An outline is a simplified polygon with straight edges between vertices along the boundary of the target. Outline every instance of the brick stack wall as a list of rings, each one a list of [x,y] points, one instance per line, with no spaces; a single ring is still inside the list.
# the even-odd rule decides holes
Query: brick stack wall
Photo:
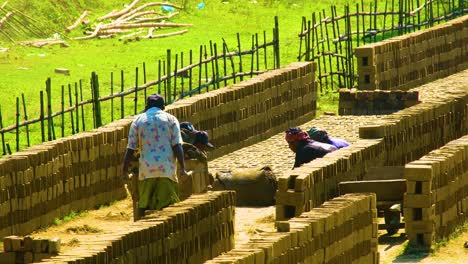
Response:
[[[432,92],[425,92],[426,99],[419,104],[386,116],[374,125],[360,127],[360,137],[369,139],[384,138],[387,155],[386,165],[403,165],[421,157],[430,151],[437,148],[450,141],[468,133],[468,83],[463,79],[468,75],[468,70],[457,75],[426,85],[425,89],[432,89]],[[451,78],[459,83],[450,82]],[[448,82],[444,85],[445,80]]]
[[[428,154],[417,160],[410,163],[405,166],[405,178],[407,181],[407,191],[404,198],[404,207],[403,211],[405,218],[405,227],[406,233],[411,243],[417,245],[422,245],[429,248],[436,239],[440,239],[447,236],[454,231],[456,227],[462,224],[466,221],[468,212],[468,136],[464,136],[456,140],[452,141],[440,148],[432,151]]]
[[[418,101],[419,93],[416,91],[388,90],[375,90],[371,91],[367,90],[345,89],[339,89],[339,105],[338,109],[339,115],[387,115],[411,106],[415,105],[420,102]]]
[[[285,172],[278,176],[278,188],[276,196],[276,220],[282,220],[301,215],[304,212],[310,211],[313,208],[319,206],[326,201],[338,196],[338,183],[344,181],[349,181],[360,180],[365,175],[367,168],[383,165],[385,158],[384,145],[382,140],[378,139],[376,140],[360,140],[354,143],[350,146],[328,154],[322,158],[318,158],[297,168]]]
[[[377,238],[378,227],[377,220],[376,199],[375,194],[348,194],[326,202],[320,206],[287,221],[277,222],[278,232],[264,232],[237,248],[206,262],[211,264],[218,263],[250,263],[254,264],[281,263],[379,263],[378,243]]]
[[[317,96],[317,84],[315,80],[315,70],[316,64],[312,62],[297,62],[280,69],[270,71],[243,82],[225,88],[194,96],[174,103],[167,107],[167,111],[175,116],[181,121],[190,121],[197,129],[209,131],[210,139],[217,148],[209,153],[210,160],[268,138],[292,125],[305,122],[315,117]]]
[[[130,227],[119,229],[118,225],[114,233],[101,235],[92,240],[81,242],[79,247],[70,252],[65,252],[47,259],[43,259],[41,263],[126,263],[201,263],[233,248],[234,244],[234,236],[235,192],[225,191],[194,195],[183,201],[172,205],[145,218],[134,223]]]
[[[377,89],[384,90],[406,90],[454,73],[466,69],[468,65],[468,15],[464,16],[427,29],[396,37],[360,47],[355,49],[358,65],[358,88],[364,90],[373,90]]]
[[[80,134],[34,146],[28,149],[0,159],[0,235],[25,235],[39,228],[50,225],[55,218],[60,218],[74,211],[85,210],[126,197],[126,192],[120,180],[122,158],[126,146],[127,130],[121,123],[128,123],[127,119],[97,130]]]
[[[0,236],[27,234],[39,228],[51,224],[54,218],[60,218],[74,211],[85,210],[126,197],[126,193],[120,178],[121,165],[127,143],[128,131],[134,117],[117,121],[98,129],[38,145],[28,149],[0,159]],[[288,127],[289,124],[305,122],[314,118],[316,109],[317,87],[314,75],[316,65],[312,62],[292,63],[284,68],[272,71],[235,85],[179,101],[167,107],[167,111],[173,114],[181,121],[186,120],[190,121],[199,129],[208,130],[211,140],[217,147],[209,156],[216,157],[262,140]]]

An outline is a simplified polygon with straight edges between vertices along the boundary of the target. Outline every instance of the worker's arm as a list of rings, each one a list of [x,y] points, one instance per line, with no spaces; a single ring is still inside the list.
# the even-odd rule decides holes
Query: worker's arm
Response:
[[[186,171],[184,159],[184,154],[183,149],[181,144],[175,144],[172,148],[174,153],[181,168],[181,175],[184,176],[188,176],[187,172]]]
[[[130,179],[128,177],[128,167],[130,163],[130,162],[133,158],[134,150],[129,148],[127,148],[126,151],[124,158],[122,169],[122,180],[126,181],[126,180]]]

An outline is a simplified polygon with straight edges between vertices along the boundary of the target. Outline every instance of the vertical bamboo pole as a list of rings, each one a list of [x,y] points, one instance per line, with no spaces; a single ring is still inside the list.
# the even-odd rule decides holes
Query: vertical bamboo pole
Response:
[[[276,69],[278,69],[281,67],[280,58],[280,49],[279,32],[279,23],[278,16],[275,16],[274,21],[275,19],[275,49],[276,65]]]
[[[417,14],[417,18],[418,30],[422,29],[421,28],[421,22],[420,13],[422,12],[418,11]],[[421,0],[416,0],[416,4],[418,8],[420,6],[420,2],[419,1]]]
[[[20,117],[20,108],[19,97],[16,97],[16,151],[18,152],[20,148],[19,145],[19,139]]]
[[[42,142],[45,142],[45,131],[44,118],[45,120],[44,111],[44,98],[43,91],[40,91],[40,115],[41,133],[41,138]]]
[[[65,103],[64,99],[65,95],[65,88],[63,84],[61,87],[61,137],[64,137],[65,135],[65,124],[64,126],[65,120],[64,114],[65,108]]]
[[[256,60],[256,70],[259,71],[259,50],[258,37],[258,33],[255,33],[255,44]]]
[[[186,75],[186,72],[182,72],[178,75],[180,75],[181,85],[181,90],[180,95],[181,93],[181,98],[183,98],[184,94],[184,79]],[[184,67],[184,54],[185,53],[181,52],[180,59],[180,69],[183,69]]]
[[[204,45],[204,58],[206,62],[204,63],[205,69],[205,79],[207,83],[208,81],[208,66],[207,55],[208,57],[206,45]],[[207,92],[209,89],[209,85],[206,86]]]
[[[73,100],[71,84],[68,85],[69,102],[69,107],[71,108],[73,105]],[[75,130],[74,117],[73,110],[71,110],[70,113],[71,126],[72,130],[72,134],[75,134]]]
[[[384,9],[386,10],[384,12],[382,31],[383,29],[382,34],[382,39],[385,39],[386,25],[387,10],[388,6],[388,1],[385,1],[385,5]],[[358,45],[359,47],[359,42]]]
[[[240,39],[240,35],[241,34],[237,33],[238,50],[239,60],[239,72],[241,73],[243,72],[242,57],[241,52],[242,52]],[[244,76],[240,75],[240,81],[243,81],[243,77]]]
[[[316,16],[315,11],[312,15],[312,22],[314,31],[315,39],[317,43],[317,47],[318,49],[318,44],[320,41],[319,42],[318,32],[316,24],[317,23],[316,18]],[[322,70],[320,61],[320,57],[318,57],[317,68],[318,66],[319,78],[318,76],[320,87],[320,92],[323,93],[322,76]],[[311,44],[314,45],[315,45],[315,43]],[[315,59],[315,54],[314,57]]]
[[[84,104],[82,104],[81,107],[81,111],[82,127],[82,131],[86,131],[85,119],[84,110]],[[83,93],[82,80],[79,81],[80,95],[80,101],[83,102]]]
[[[168,48],[166,56],[167,62],[167,75],[166,77],[167,91],[168,96],[166,100],[167,105],[171,100],[171,63],[171,50],[169,49]]]
[[[120,97],[120,106],[121,118],[122,120],[125,116],[124,101],[124,97],[122,94]],[[123,93],[124,89],[124,72],[125,71],[121,70],[121,87],[120,92]]]
[[[91,76],[90,83],[92,102],[92,110],[93,124],[93,128],[97,128],[96,117],[97,114],[96,113],[95,95],[94,80],[94,71]]]
[[[177,98],[177,78],[178,62],[178,54],[175,55],[174,72],[174,77],[173,84],[174,82],[173,96],[173,100],[174,102]],[[169,75],[172,73],[168,72]]]
[[[3,120],[1,108],[1,104],[0,106],[0,129],[3,131],[1,131],[2,147],[3,155],[7,155],[6,154],[5,139],[3,129],[4,128],[3,125]]]
[[[254,56],[255,58],[254,52],[255,48],[254,43],[254,35],[252,35],[251,38],[251,58],[250,65],[251,63],[250,72],[250,77],[254,76],[253,75],[254,65]]]
[[[94,72],[92,73],[93,79],[93,93],[95,109],[96,116],[95,121],[96,119],[96,128],[101,127],[102,125],[102,119],[100,101],[100,96],[98,75]]]
[[[51,80],[49,77],[46,82],[46,86],[47,104],[47,110],[48,116],[47,114],[48,124],[48,141],[51,141],[53,137],[52,134],[52,126],[53,128],[52,119],[51,98]]]
[[[332,57],[331,55],[327,55],[328,59],[329,69],[330,78],[331,82],[331,86],[332,92],[334,89],[334,75],[332,65]],[[330,52],[331,50],[329,36],[328,26],[326,22],[325,23],[325,33],[327,40],[327,51]],[[326,19],[326,13],[324,9],[322,10],[324,19]],[[328,90],[328,87],[327,88]]]
[[[219,69],[218,56],[217,47],[216,43],[214,43],[213,48],[214,48],[214,52],[215,68],[215,78],[216,88],[220,88],[219,79]]]
[[[210,39],[209,45],[210,43],[210,54],[211,60],[210,58],[211,63],[212,83],[213,89],[216,89],[216,74],[214,53],[213,48],[213,44],[211,40]]]
[[[26,121],[28,120],[28,116],[26,106],[25,97],[23,92],[22,95],[22,99],[23,109],[24,117],[24,121]],[[27,142],[27,146],[30,147],[30,138],[29,129],[29,125],[26,124],[25,126],[26,132]]]
[[[357,45],[359,48],[360,44],[360,26],[359,22],[360,18],[359,11],[359,5],[360,4],[356,3],[356,30],[357,38],[356,36],[357,41]]]
[[[227,60],[226,56],[227,50],[226,52],[226,47],[223,42],[223,56],[222,54],[223,58],[223,77],[226,77],[227,75]],[[225,78],[224,82],[224,86],[227,86],[227,79]]]
[[[377,0],[374,0],[374,15],[373,13],[374,18],[373,23],[374,21],[374,25],[373,27],[375,32],[374,37],[374,42],[377,42],[377,34],[378,30],[377,25]],[[349,14],[349,9],[348,11],[348,16]]]
[[[235,85],[236,81],[236,77],[235,64],[233,58],[233,56],[230,56],[229,58],[231,66],[232,76],[233,82]],[[223,45],[227,51],[228,50],[229,50],[227,45],[224,39],[223,40]]]
[[[138,75],[139,69],[137,66],[135,69],[135,83],[134,100],[134,114],[136,115],[138,111]]]
[[[201,93],[201,88],[202,76],[202,72],[203,66],[202,68],[203,63],[202,62],[203,51],[203,47],[204,46],[200,45],[199,54],[199,62],[198,67],[199,65],[198,87],[198,93]]]
[[[161,60],[158,60],[158,94],[161,95]]]
[[[332,12],[331,19],[333,34],[333,39],[337,39],[337,37],[335,23],[337,23],[335,19],[336,15],[334,11],[333,5],[331,8],[331,14]],[[336,61],[338,76],[338,84],[341,89],[343,87],[342,80],[342,75],[340,72],[340,64],[339,62],[340,60],[338,56],[336,56]],[[338,54],[338,48],[339,38],[339,34],[338,36],[338,40],[336,43],[334,40],[333,44],[334,43],[335,54]],[[359,32],[359,27],[358,30]]]
[[[192,94],[191,92],[193,88],[193,73],[192,66],[189,70],[189,86],[190,96],[192,96]],[[189,54],[189,65],[192,65],[193,63],[193,53],[192,49],[190,49]]]
[[[146,84],[147,80],[146,71],[146,64],[147,63],[143,62],[143,84],[145,84]],[[145,85],[144,87],[144,98],[146,101],[147,95],[147,86]]]
[[[361,17],[362,19],[362,40],[364,46],[366,42],[366,32],[365,25],[364,4],[363,0],[361,0],[361,12],[363,13]],[[336,13],[336,6],[335,8],[335,15]]]
[[[78,84],[79,83],[75,82],[75,115],[76,129],[76,133],[79,133],[80,129],[79,128],[79,106],[78,89]]]
[[[111,99],[111,122],[115,121],[114,120],[114,79],[113,72],[111,72],[111,81],[110,79],[111,83],[110,88],[111,97],[110,101]]]

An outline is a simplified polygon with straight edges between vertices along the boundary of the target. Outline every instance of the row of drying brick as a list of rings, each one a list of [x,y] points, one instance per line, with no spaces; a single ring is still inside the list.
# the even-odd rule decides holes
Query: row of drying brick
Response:
[[[175,116],[180,120],[190,121],[197,129],[206,130],[210,135],[210,140],[218,147],[209,154],[211,158],[217,157],[262,140],[286,128],[289,123],[303,122],[312,119],[315,115],[317,96],[317,85],[315,79],[315,62],[297,62],[280,69],[270,71],[243,82],[225,88],[194,96],[174,103],[167,107],[167,111]]]
[[[376,90],[368,91],[358,90],[354,89],[339,89],[339,102],[338,111],[340,115],[384,115],[392,113],[417,104],[419,95],[417,91],[387,90]]]
[[[379,89],[383,90],[390,89],[406,89],[420,85],[444,76],[447,76],[461,70],[465,69],[467,65],[466,57],[468,56],[468,16],[464,16],[445,23],[423,30],[385,40],[375,43],[356,48],[355,53],[358,63],[358,73],[359,77],[358,86],[360,89],[369,90]]]
[[[418,244],[430,247],[435,239],[446,237],[455,230],[455,228],[464,222],[468,213],[468,135],[453,141],[452,141],[440,148],[432,151],[418,160],[411,162],[405,166],[405,178],[407,181],[407,191],[404,198],[404,206],[405,224],[406,233],[411,243]]]
[[[56,256],[42,260],[42,263],[168,263],[201,263],[233,248],[234,244],[234,220],[235,192],[224,192],[210,192],[205,194],[193,195],[184,201],[172,205],[162,210],[149,215],[125,228],[116,227],[115,233],[99,235],[94,239],[81,242],[80,246],[68,252],[63,252]]]
[[[38,262],[46,258],[56,255],[60,252],[61,244],[61,240],[57,238],[51,239],[39,239],[30,237],[8,236],[3,239],[3,243],[4,251],[0,253],[0,263],[29,263]]]
[[[41,227],[49,226],[55,218],[60,218],[66,215],[71,211],[85,210],[126,197],[126,193],[120,179],[121,163],[126,144],[128,125],[119,125],[123,123],[129,123],[128,119],[97,130],[78,134],[74,136],[53,141],[31,147],[25,150],[0,159],[0,235],[22,235],[27,234]]]
[[[369,139],[374,138],[384,138],[387,155],[386,165],[403,165],[420,157],[432,150],[442,146],[444,144],[463,135],[467,134],[468,130],[468,85],[465,78],[467,76],[468,70],[455,75],[421,87],[417,90],[424,96],[421,103],[389,115],[383,116],[379,121],[372,125],[368,126],[364,126],[360,128],[360,137]],[[447,78],[450,82],[450,88],[443,84]]]
[[[278,232],[269,232],[261,233],[247,243],[207,262],[211,264],[218,263],[249,263],[253,264],[278,263],[379,263],[379,254],[377,250],[377,215],[375,194],[348,194],[326,202],[320,206],[287,221],[277,222]]]

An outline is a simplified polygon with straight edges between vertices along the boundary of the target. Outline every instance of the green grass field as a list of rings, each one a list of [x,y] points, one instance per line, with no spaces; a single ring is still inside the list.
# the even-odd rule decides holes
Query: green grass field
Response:
[[[96,71],[100,76],[101,96],[110,93],[110,73],[114,72],[117,76],[122,69],[126,73],[126,87],[133,87],[136,67],[146,63],[148,81],[157,78],[157,61],[165,59],[167,49],[171,49],[173,53],[187,52],[191,49],[198,54],[199,45],[208,44],[210,40],[216,43],[221,43],[223,37],[231,50],[237,48],[236,33],[240,33],[243,47],[249,47],[251,35],[257,33],[262,34],[265,29],[270,40],[272,37],[272,30],[274,26],[274,16],[279,16],[281,65],[285,65],[296,60],[299,42],[297,35],[300,30],[302,15],[309,16],[312,12],[327,8],[333,4],[342,5],[348,1],[322,1],[318,4],[311,1],[274,1],[264,0],[256,1],[240,0],[223,2],[217,1],[207,1],[204,9],[197,9],[198,0],[171,2],[186,8],[170,21],[178,23],[190,23],[194,25],[188,28],[189,32],[183,35],[160,39],[125,42],[113,39],[78,41],[67,40],[71,47],[48,46],[40,48],[17,46],[2,40],[0,47],[9,47],[10,51],[0,54],[0,93],[4,127],[15,124],[15,99],[24,93],[29,118],[39,117],[39,91],[44,90],[46,78],[52,77],[52,104],[54,112],[60,110],[60,101],[61,85],[67,85],[82,80],[84,84],[84,97],[89,99],[89,80],[91,71]],[[64,30],[85,10],[91,10],[90,21],[115,9],[119,10],[124,7],[120,1],[111,0],[103,1],[80,0],[72,1],[51,0],[47,1],[33,0],[19,0],[9,4],[38,20],[38,25],[51,34],[58,33],[67,38],[81,35],[82,29],[77,29],[67,35]],[[68,76],[54,73],[54,68],[66,68],[72,73]],[[56,127],[56,136],[60,137],[60,118],[56,118],[54,122]],[[14,133],[6,134],[9,144],[14,147]],[[37,133],[32,133],[31,143],[36,143],[41,140]],[[40,129],[38,125],[30,126],[30,131],[36,131]],[[323,103],[321,107],[330,110],[330,103]],[[21,145],[26,146],[26,140],[22,135]],[[70,126],[67,125],[66,134],[70,134]],[[120,81],[115,80],[114,84],[120,87]],[[142,0],[142,4],[152,1]],[[92,125],[89,120],[87,130]]]

